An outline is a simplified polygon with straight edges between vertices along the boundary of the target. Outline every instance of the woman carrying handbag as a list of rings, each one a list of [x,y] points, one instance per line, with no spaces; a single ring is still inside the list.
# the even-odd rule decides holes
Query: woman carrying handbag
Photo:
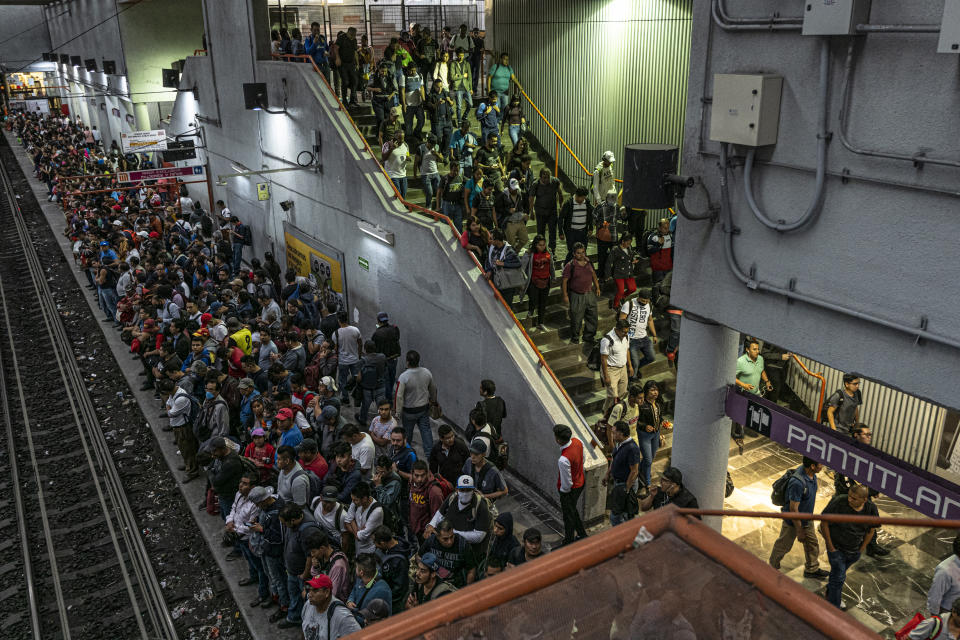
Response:
[[[663,403],[660,397],[660,390],[658,384],[652,380],[648,380],[643,388],[643,395],[639,410],[637,421],[637,437],[642,456],[639,472],[641,481],[650,486],[652,465],[656,454],[662,443],[662,435],[661,431],[664,422],[663,413]]]

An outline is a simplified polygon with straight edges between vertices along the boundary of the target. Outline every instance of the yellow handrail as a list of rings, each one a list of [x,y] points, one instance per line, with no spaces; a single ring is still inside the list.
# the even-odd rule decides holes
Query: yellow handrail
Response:
[[[448,217],[440,213],[410,202],[404,199],[387,173],[374,152],[327,79],[317,66],[312,57],[308,55],[278,54],[272,54],[273,58],[280,59],[309,61],[315,71],[336,101],[339,109],[350,123],[379,169],[393,189],[395,196],[408,210],[422,213],[430,217],[435,221],[445,223],[460,237],[461,231],[456,228]],[[536,356],[540,367],[544,368],[574,412],[579,414],[579,410],[569,394],[523,326],[499,291],[490,280],[484,278],[494,293],[495,297],[504,307]],[[482,274],[486,276],[485,270],[472,251],[465,250]],[[589,427],[581,413],[581,418],[589,432]]]
[[[557,175],[559,167],[559,146],[562,144],[574,160],[588,176],[593,177],[594,173],[588,169],[555,128],[529,96],[524,89],[515,76],[511,76],[511,80],[523,96],[554,135],[556,143],[554,157],[555,162],[554,171],[554,175]],[[615,179],[616,182],[622,183],[622,179]]]

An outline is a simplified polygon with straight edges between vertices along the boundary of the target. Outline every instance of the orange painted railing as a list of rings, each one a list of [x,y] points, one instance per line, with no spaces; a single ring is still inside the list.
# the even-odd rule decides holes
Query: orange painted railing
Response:
[[[292,62],[309,62],[336,101],[339,109],[350,123],[378,168],[394,192],[394,197],[409,210],[429,216],[436,222],[444,223],[454,231],[458,238],[461,234],[461,230],[456,229],[451,220],[443,214],[410,202],[404,199],[380,162],[378,155],[374,153],[369,144],[327,79],[309,55],[272,54],[273,59],[285,59]],[[504,307],[536,356],[540,367],[546,371],[574,412],[579,413],[577,407],[559,379],[549,366],[542,354],[501,294],[489,279],[487,282],[497,299]],[[484,268],[471,251],[464,249],[482,274],[486,276]],[[584,425],[590,430],[584,419]]]
[[[205,49],[195,49],[193,53],[194,56],[207,55],[207,50]]]
[[[552,124],[528,95],[523,87],[515,77],[510,78],[522,95],[549,129],[555,135],[554,171],[554,175],[558,175],[559,165],[559,161],[560,145],[562,145],[587,176],[591,177],[595,174],[589,169],[584,164],[559,133]],[[622,183],[622,179],[615,179],[617,183]]]
[[[819,373],[815,373],[809,370],[799,358],[799,357],[792,353],[790,354],[806,374],[818,379],[820,382],[820,391],[819,400],[816,411],[816,421],[820,422],[822,415],[822,410],[824,402],[825,388],[826,381],[823,375]]]

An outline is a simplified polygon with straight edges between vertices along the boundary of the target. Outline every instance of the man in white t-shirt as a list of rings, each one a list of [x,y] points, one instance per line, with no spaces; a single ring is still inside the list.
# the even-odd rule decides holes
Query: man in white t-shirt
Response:
[[[349,314],[345,311],[340,311],[337,315],[339,326],[333,333],[333,343],[337,346],[338,356],[338,383],[341,393],[341,406],[350,406],[350,398],[347,387],[348,382],[351,378],[355,378],[360,372],[360,356],[362,345],[362,337],[358,328],[349,324]]]
[[[656,329],[653,321],[649,297],[644,291],[638,290],[636,298],[625,301],[619,310],[618,319],[626,319],[629,323],[630,327],[628,335],[630,341],[629,350],[635,373],[634,379],[639,381],[641,374],[641,369],[646,365],[654,362],[655,358],[653,346],[657,340]]]
[[[603,407],[604,414],[616,402],[618,397],[626,397],[628,379],[634,374],[629,355],[629,323],[624,319],[618,319],[615,328],[601,338],[600,343],[601,381],[606,389],[606,396]]]
[[[376,454],[375,445],[369,433],[361,432],[356,425],[346,425],[341,433],[341,437],[347,441],[351,446],[351,456],[357,463],[356,468],[360,472],[363,479],[369,479],[374,465]]]
[[[381,161],[389,177],[402,197],[406,198],[407,186],[407,164],[409,157],[409,149],[404,141],[405,137],[403,130],[398,130],[394,135],[392,140],[388,141],[383,145]]]

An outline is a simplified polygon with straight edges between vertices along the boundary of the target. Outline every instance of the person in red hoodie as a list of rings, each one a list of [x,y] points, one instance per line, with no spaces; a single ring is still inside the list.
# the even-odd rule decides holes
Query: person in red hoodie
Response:
[[[673,236],[670,232],[670,226],[669,219],[664,218],[659,221],[657,230],[649,234],[647,241],[647,252],[650,257],[650,265],[652,272],[652,279],[653,283],[661,282],[673,268]]]
[[[411,530],[417,537],[418,541],[422,542],[424,529],[434,515],[439,509],[446,496],[440,482],[434,478],[425,460],[418,460],[413,463],[409,499],[409,522]],[[441,482],[447,482],[448,489],[452,492],[452,488],[447,480]]]
[[[531,246],[532,255],[531,266],[531,272],[527,287],[528,298],[528,318],[532,320],[535,316],[535,328],[539,331],[546,331],[543,321],[550,289],[555,282],[553,263],[553,257],[547,249],[547,241],[543,235],[537,235],[534,239]]]
[[[559,473],[557,483],[564,526],[564,537],[563,544],[568,544],[588,536],[578,509],[579,499],[584,489],[584,458],[583,443],[578,439],[573,437],[571,427],[557,423],[553,429],[556,442],[562,448],[558,462]]]

